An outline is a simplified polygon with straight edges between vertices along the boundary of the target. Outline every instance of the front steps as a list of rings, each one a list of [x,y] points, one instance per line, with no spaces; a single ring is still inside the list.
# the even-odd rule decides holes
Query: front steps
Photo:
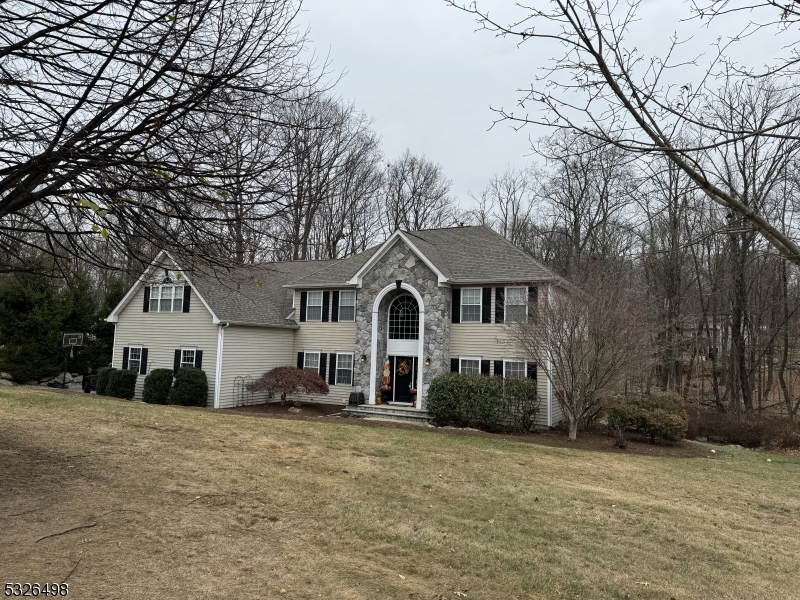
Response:
[[[356,406],[348,406],[342,410],[341,416],[345,417],[408,423],[420,425],[427,425],[430,420],[428,413],[411,407],[384,405],[374,405],[364,404]]]

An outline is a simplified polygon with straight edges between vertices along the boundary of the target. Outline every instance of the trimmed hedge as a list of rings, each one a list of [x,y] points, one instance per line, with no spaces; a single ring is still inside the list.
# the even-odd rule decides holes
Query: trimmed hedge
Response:
[[[113,370],[108,375],[108,380],[105,389],[105,395],[130,400],[134,398],[136,382],[138,374],[134,371],[130,370]]]
[[[659,441],[676,442],[685,438],[687,432],[688,420],[682,401],[678,396],[670,394],[661,394],[629,399],[610,409],[608,417],[608,427],[616,439],[616,444],[621,447],[625,446],[625,432],[635,432],[641,434],[649,435],[651,442]]]
[[[153,369],[144,380],[142,399],[145,403],[159,404],[163,405],[168,403],[169,395],[172,385],[174,375],[172,369]]]
[[[173,405],[192,406],[198,406],[203,407],[207,405],[208,391],[208,382],[205,372],[200,369],[189,367],[183,367],[176,372],[174,384],[169,392],[168,399],[168,403]]]
[[[499,377],[450,373],[435,378],[431,383],[426,400],[426,409],[436,426],[469,427],[491,432],[502,431],[532,431],[539,404],[536,394],[535,380],[504,380]]]
[[[98,370],[97,380],[95,388],[98,395],[106,395],[106,390],[108,382],[108,377],[110,373],[118,369],[111,367],[103,367]]]

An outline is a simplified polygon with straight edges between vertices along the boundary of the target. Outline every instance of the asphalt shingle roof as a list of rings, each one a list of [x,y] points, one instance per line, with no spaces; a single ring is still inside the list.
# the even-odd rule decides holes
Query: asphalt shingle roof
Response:
[[[382,246],[376,246],[363,252],[344,259],[333,260],[277,262],[241,268],[231,274],[196,272],[190,276],[193,283],[220,321],[269,325],[296,325],[296,321],[285,319],[291,311],[292,287],[325,286],[346,283]],[[418,249],[453,283],[505,281],[511,283],[521,283],[560,280],[558,276],[490,229],[480,226],[470,226],[409,232],[404,232]]]

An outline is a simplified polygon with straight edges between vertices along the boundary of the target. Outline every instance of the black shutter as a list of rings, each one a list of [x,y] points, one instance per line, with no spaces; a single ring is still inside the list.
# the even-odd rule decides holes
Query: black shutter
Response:
[[[150,286],[146,286],[144,289],[144,299],[143,312],[147,313],[148,311],[149,313],[149,307],[151,290]]]
[[[488,360],[482,360],[480,361],[481,367],[481,375],[489,375],[490,373],[490,361]]]
[[[329,312],[330,292],[324,291],[322,295],[322,322],[328,322],[329,316]]]
[[[338,322],[339,306],[339,291],[334,291],[333,293],[331,315],[331,322]]]
[[[123,348],[122,361],[122,370],[127,370],[128,368],[129,354],[129,350],[128,346]]]
[[[200,369],[202,368],[202,363],[203,351],[201,350],[196,350],[195,353],[195,368]]]
[[[537,367],[536,363],[529,363],[531,362],[527,363],[527,377],[533,379],[537,379]]]
[[[303,352],[299,352],[297,356],[297,368],[299,369],[303,369],[304,367],[304,354]]]
[[[329,385],[335,385],[336,381],[336,365],[337,355],[334,353],[330,353],[330,361],[328,377],[328,381]]]
[[[535,286],[530,286],[528,289],[529,313],[529,317],[536,318],[538,310],[538,288]]]
[[[306,322],[306,312],[307,296],[307,292],[301,292],[300,297],[300,322]]]
[[[501,360],[495,360],[494,363],[494,375],[497,376],[502,377],[503,375],[503,361]]]
[[[326,379],[326,369],[327,353],[320,353],[319,369],[319,373],[320,377],[324,380]]]
[[[174,355],[174,373],[178,374],[177,373],[180,368],[181,360],[181,349],[176,349]]]
[[[456,373],[460,372],[459,371],[459,360],[458,358],[454,358],[452,359],[451,360],[451,372]]]
[[[504,323],[504,287],[499,287],[495,289],[495,323],[499,324]]]
[[[183,295],[183,305],[182,312],[186,313],[190,312],[191,288],[192,287],[188,286],[184,286]]]
[[[491,323],[491,288],[482,288],[482,323]]]
[[[461,290],[456,288],[452,289],[452,323],[460,323],[460,313],[461,315],[460,306]]]
[[[356,359],[354,354],[353,357],[351,372],[351,380],[352,386],[356,385],[355,381],[354,372],[355,361]]]
[[[147,375],[147,370],[148,348],[142,348],[141,352],[141,356],[140,369],[139,374],[143,375]]]

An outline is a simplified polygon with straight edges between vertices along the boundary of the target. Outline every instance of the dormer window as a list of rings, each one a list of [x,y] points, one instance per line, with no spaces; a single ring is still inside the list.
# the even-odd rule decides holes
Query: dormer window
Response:
[[[183,312],[184,285],[161,284],[161,285],[152,285],[150,291],[149,308],[149,312]]]

